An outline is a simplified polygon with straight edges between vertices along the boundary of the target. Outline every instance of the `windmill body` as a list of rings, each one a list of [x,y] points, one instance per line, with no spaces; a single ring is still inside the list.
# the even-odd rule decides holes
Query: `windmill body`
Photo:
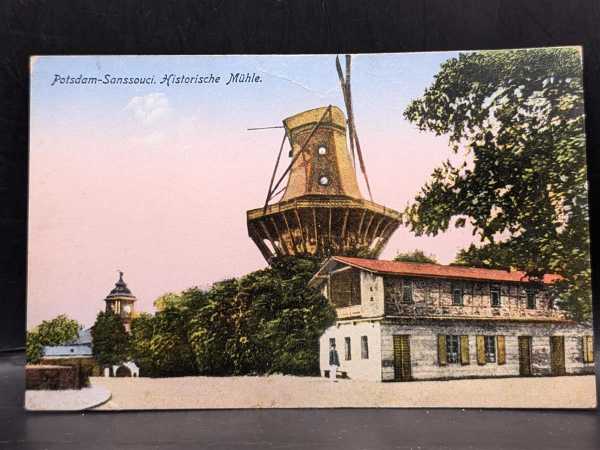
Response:
[[[275,256],[292,255],[312,255],[323,258],[334,255],[377,257],[400,223],[400,213],[363,198],[360,192],[352,159],[347,147],[347,122],[343,112],[336,106],[327,106],[302,112],[284,119],[283,124],[291,146],[291,161],[280,182],[287,176],[287,181],[281,198],[278,202],[269,204],[279,183],[274,186],[272,181],[265,206],[247,211],[248,233],[268,262]]]

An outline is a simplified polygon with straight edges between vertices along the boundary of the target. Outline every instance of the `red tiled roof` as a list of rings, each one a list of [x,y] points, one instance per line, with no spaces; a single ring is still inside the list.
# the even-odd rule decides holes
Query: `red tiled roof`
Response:
[[[454,266],[425,263],[419,263],[379,260],[349,257],[335,256],[332,258],[339,262],[376,273],[443,278],[451,278],[481,280],[504,282],[526,282],[530,280],[524,272],[477,268],[472,267]],[[546,274],[543,279],[544,283],[550,284],[563,278],[556,274]]]

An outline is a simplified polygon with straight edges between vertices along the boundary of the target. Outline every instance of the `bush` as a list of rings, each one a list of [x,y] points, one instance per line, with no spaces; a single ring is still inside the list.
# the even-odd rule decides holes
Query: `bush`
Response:
[[[143,315],[133,321],[131,337],[131,354],[144,375],[154,376],[207,375],[240,375],[278,373],[304,375],[315,375],[319,373],[318,340],[323,331],[335,321],[335,312],[324,297],[317,291],[308,287],[307,283],[318,269],[319,261],[311,258],[285,257],[272,261],[271,267],[251,273],[239,279],[230,279],[217,282],[207,292],[194,288],[177,295],[168,293],[156,302],[161,308],[155,316]]]

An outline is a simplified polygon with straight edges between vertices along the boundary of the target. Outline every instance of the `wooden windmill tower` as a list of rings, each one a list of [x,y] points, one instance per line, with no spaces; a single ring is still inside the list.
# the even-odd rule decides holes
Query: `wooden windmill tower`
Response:
[[[267,261],[275,256],[290,255],[313,255],[323,258],[334,255],[377,257],[400,223],[400,213],[373,202],[363,156],[354,121],[350,85],[351,56],[346,54],[346,72],[345,77],[337,57],[336,65],[344,96],[347,118],[339,108],[331,105],[302,112],[283,120],[284,135],[270,183],[264,207],[247,211],[247,225],[249,234]],[[291,143],[290,163],[280,176],[275,180],[286,139]],[[359,188],[356,173],[356,155],[369,192],[370,201],[363,198]],[[282,194],[277,202],[272,201]]]

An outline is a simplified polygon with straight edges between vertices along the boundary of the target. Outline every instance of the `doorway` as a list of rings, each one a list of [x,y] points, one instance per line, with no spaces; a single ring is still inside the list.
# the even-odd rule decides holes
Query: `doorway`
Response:
[[[119,366],[116,371],[115,374],[116,377],[130,377],[132,376],[131,371],[128,367],[124,366]]]
[[[550,339],[551,372],[551,375],[556,376],[566,375],[565,364],[565,355],[564,336],[551,336]]]
[[[411,363],[410,352],[409,335],[393,335],[394,359],[394,381],[409,381],[411,378]]]
[[[519,374],[522,376],[532,376],[531,359],[531,336],[518,336],[519,362]]]

